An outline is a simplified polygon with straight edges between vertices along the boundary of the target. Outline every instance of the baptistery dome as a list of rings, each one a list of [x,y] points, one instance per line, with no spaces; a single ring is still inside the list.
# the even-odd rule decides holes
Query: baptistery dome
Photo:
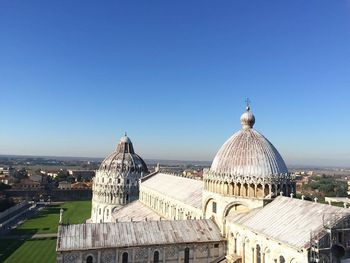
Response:
[[[216,155],[211,166],[211,171],[215,173],[237,176],[248,176],[263,177],[288,173],[288,171],[284,161],[279,153],[269,140],[265,138],[262,134],[253,129],[255,118],[248,105],[246,111],[242,114],[241,119],[242,129],[234,134],[225,142]]]
[[[99,168],[93,181],[92,190],[93,194],[92,203],[92,211],[91,222],[95,223],[106,222],[110,222],[113,220],[112,216],[112,212],[124,205],[138,199],[139,193],[139,179],[148,174],[147,166],[141,157],[135,153],[131,139],[125,135],[120,140],[115,150],[107,157],[103,160]]]
[[[130,138],[125,135],[120,140],[114,152],[104,159],[100,166],[99,170],[107,174],[111,174],[115,173],[120,174],[127,175],[128,172],[138,172],[144,174],[148,173],[147,167],[145,163],[141,157],[135,153],[132,142],[131,142]]]

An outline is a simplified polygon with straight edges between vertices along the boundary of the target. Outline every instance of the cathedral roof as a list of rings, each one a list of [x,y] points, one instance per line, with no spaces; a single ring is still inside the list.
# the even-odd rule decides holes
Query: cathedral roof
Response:
[[[225,142],[216,155],[210,168],[211,172],[235,176],[246,176],[265,177],[280,174],[288,173],[288,170],[283,159],[277,150],[270,141],[252,127],[255,123],[255,118],[248,105],[246,110],[242,115],[240,120],[241,120],[242,129],[234,134]]]
[[[182,220],[170,221],[166,220],[156,221],[127,222],[111,223],[87,224],[65,225],[60,226],[58,232],[57,251],[86,250],[90,249],[127,247],[174,244],[185,243],[219,242],[223,240],[218,226],[211,220],[201,219],[203,220]]]
[[[113,216],[114,221],[121,222],[139,221],[152,220],[159,220],[164,218],[158,214],[153,210],[149,207],[138,200],[136,200],[124,206],[116,211],[113,211],[112,218]]]
[[[174,175],[163,173],[157,173],[155,174],[143,179],[140,187],[145,187],[161,194],[179,201],[190,206],[201,209],[202,203],[203,181],[192,179]]]
[[[118,173],[124,171],[137,171],[147,173],[149,172],[145,163],[141,157],[135,153],[132,142],[129,137],[125,135],[120,140],[115,150],[107,157],[103,160],[100,166],[99,171],[103,171],[107,173]]]
[[[350,210],[343,208],[287,197],[279,196],[270,203],[264,207],[255,209],[247,213],[243,213],[231,214],[227,217],[227,221],[251,230],[267,237],[284,243],[296,248],[310,248],[310,234],[316,235],[319,239],[325,234],[326,230],[325,226],[331,227],[340,222],[341,219],[350,216]]]

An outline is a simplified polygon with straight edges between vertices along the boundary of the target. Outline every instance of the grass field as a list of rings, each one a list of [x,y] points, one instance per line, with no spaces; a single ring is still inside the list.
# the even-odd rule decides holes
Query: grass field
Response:
[[[11,233],[16,234],[36,234],[55,233],[57,232],[60,210],[62,207],[64,210],[63,219],[64,223],[72,223],[70,224],[84,223],[86,219],[90,217],[91,205],[91,201],[76,201],[72,202],[66,202],[60,205],[53,205],[49,206],[32,218],[26,221]]]
[[[30,234],[38,234],[57,233],[60,209],[64,208],[64,222],[73,224],[82,223],[88,218],[90,217],[91,205],[91,201],[76,201],[72,202],[68,202],[58,205],[52,205],[39,212],[36,216],[26,221],[20,226],[10,233],[13,235]],[[46,263],[55,262],[56,256],[55,248],[56,246],[56,238],[32,239],[29,238],[25,239],[12,239],[0,240],[0,262],[11,263],[25,263],[29,262]]]
[[[56,238],[48,238],[44,239],[40,239],[18,240],[4,240],[0,241],[0,261],[6,263],[28,263],[32,262],[41,263],[54,263],[56,260],[56,255],[55,251],[56,243]]]

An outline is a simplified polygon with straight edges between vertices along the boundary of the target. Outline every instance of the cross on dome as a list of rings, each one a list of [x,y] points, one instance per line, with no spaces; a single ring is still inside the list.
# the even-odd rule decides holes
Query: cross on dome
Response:
[[[251,102],[249,98],[246,98],[245,103],[246,101],[246,110],[249,111],[250,109],[250,104]]]
[[[255,123],[255,118],[254,114],[250,111],[250,102],[251,102],[248,97],[246,100],[246,111],[242,114],[240,119],[241,123],[243,129],[249,129],[253,128],[253,127]]]

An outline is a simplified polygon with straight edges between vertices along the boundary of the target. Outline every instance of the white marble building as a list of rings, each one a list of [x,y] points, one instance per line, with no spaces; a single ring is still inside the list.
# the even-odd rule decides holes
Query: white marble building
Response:
[[[61,225],[59,229],[57,248],[57,262],[85,262],[90,263],[99,262],[178,262],[220,262],[243,263],[304,263],[308,262],[341,263],[350,261],[350,209],[342,208],[294,198],[295,185],[281,156],[273,145],[262,135],[253,128],[256,119],[248,107],[241,117],[242,129],[227,140],[218,152],[210,168],[204,172],[204,180],[200,181],[163,173],[158,171],[141,178],[139,188],[139,199],[127,204],[113,213],[106,224]]]
[[[138,199],[139,191],[139,179],[148,174],[148,170],[146,165],[142,158],[135,153],[131,139],[125,135],[120,140],[114,152],[104,159],[96,173],[96,175],[93,181],[92,189],[93,193],[91,217],[90,222],[95,223],[112,222],[112,213],[122,207],[121,206]]]

